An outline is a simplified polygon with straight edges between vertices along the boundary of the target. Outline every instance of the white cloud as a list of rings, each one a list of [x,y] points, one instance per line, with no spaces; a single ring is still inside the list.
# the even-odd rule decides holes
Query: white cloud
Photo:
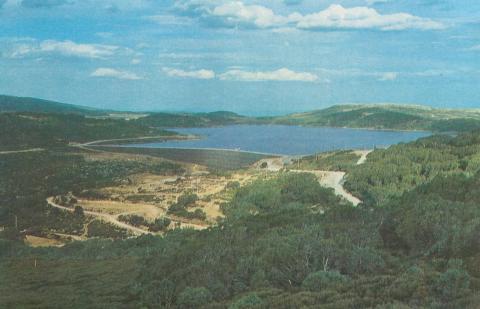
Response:
[[[436,30],[446,28],[441,23],[425,18],[414,16],[410,14],[404,13],[389,14],[383,15],[379,13],[373,8],[363,7],[344,8],[342,5],[331,5],[326,9],[317,13],[305,15],[297,24],[297,28],[308,30],[335,29],[377,29],[385,31],[411,29]]]
[[[247,26],[253,26],[259,28],[266,28],[284,25],[296,20],[302,16],[297,13],[292,14],[287,17],[279,15],[277,15],[270,9],[260,5],[246,5],[240,1],[231,1],[233,2],[226,3],[216,7],[210,12],[212,16],[220,18],[223,23],[234,26],[239,24],[243,24]]]
[[[141,63],[142,62],[141,59],[135,58],[131,60],[131,64],[136,65]]]
[[[316,75],[311,73],[303,72],[295,72],[290,70],[286,68],[282,68],[275,71],[267,71],[263,72],[259,71],[255,72],[239,70],[230,70],[224,73],[219,76],[221,80],[249,81],[291,81],[314,82],[320,78]]]
[[[99,68],[92,72],[91,75],[93,77],[106,77],[119,79],[126,80],[137,80],[144,79],[134,73],[126,71],[118,70],[110,68]]]
[[[68,56],[72,56],[86,58],[105,58],[114,54],[119,48],[118,46],[95,44],[79,44],[69,40],[63,41],[48,40],[41,43],[39,49],[40,52],[52,52],[57,53]]]
[[[365,6],[348,8],[335,4],[319,12],[303,15],[297,12],[287,15],[278,15],[270,8],[260,5],[248,5],[241,1],[186,0],[177,2],[176,9],[185,15],[199,19],[210,26],[221,27],[277,28],[294,27],[304,30],[348,30],[375,29],[385,31],[403,30],[408,29],[435,30],[444,29],[445,25],[433,20],[416,16],[406,13],[382,14],[374,9]]]
[[[191,71],[187,71],[179,69],[167,68],[166,67],[162,69],[168,76],[173,77],[185,78],[202,79],[206,80],[215,78],[216,75],[214,71],[204,69]]]
[[[64,41],[48,40],[39,42],[35,40],[28,42],[15,42],[11,47],[9,52],[4,55],[10,58],[22,58],[30,55],[49,54],[57,54],[66,56],[95,59],[103,59],[112,56],[120,50],[120,47],[111,45],[93,44],[80,44],[68,40]]]
[[[397,79],[398,75],[398,73],[396,72],[388,72],[381,74],[381,75],[379,79],[381,81],[392,81]]]

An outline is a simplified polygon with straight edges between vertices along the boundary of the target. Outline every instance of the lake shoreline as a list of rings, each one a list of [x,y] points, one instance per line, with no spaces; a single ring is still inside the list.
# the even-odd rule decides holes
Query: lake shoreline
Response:
[[[236,152],[276,156],[306,156],[318,153],[346,150],[359,150],[379,148],[384,148],[397,143],[408,142],[427,136],[431,132],[423,132],[344,128],[292,126],[280,125],[234,125],[230,126],[168,129],[175,130],[178,135],[155,140],[151,138],[133,139],[122,140],[122,144],[115,141],[90,144],[88,146],[97,145],[112,147],[130,148],[165,149],[190,150],[203,150]]]

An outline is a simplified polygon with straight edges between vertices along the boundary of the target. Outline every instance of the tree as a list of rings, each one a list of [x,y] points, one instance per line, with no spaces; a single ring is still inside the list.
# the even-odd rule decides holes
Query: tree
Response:
[[[81,206],[77,205],[76,205],[74,209],[74,215],[78,216],[79,217],[83,217],[84,215],[84,210]]]

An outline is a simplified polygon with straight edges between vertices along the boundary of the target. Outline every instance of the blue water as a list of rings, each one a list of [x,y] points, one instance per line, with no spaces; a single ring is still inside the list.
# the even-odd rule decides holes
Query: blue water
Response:
[[[231,126],[206,128],[192,128],[172,129],[180,133],[197,135],[202,137],[197,140],[191,140],[171,141],[130,145],[129,146],[153,148],[192,148],[227,149],[273,154],[292,155],[304,155],[333,150],[350,149],[371,149],[375,147],[385,147],[402,142],[408,142],[430,135],[430,132],[394,131],[384,131],[340,128],[323,128],[274,125],[235,125]]]

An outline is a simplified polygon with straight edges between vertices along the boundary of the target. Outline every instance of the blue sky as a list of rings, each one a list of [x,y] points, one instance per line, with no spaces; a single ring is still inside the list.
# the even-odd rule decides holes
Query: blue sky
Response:
[[[0,93],[23,96],[31,96],[90,106],[123,110],[192,111],[230,110],[246,114],[275,114],[317,109],[340,103],[403,103],[458,108],[480,108],[480,2],[476,0],[336,0],[256,0],[176,0],[0,0]]]

